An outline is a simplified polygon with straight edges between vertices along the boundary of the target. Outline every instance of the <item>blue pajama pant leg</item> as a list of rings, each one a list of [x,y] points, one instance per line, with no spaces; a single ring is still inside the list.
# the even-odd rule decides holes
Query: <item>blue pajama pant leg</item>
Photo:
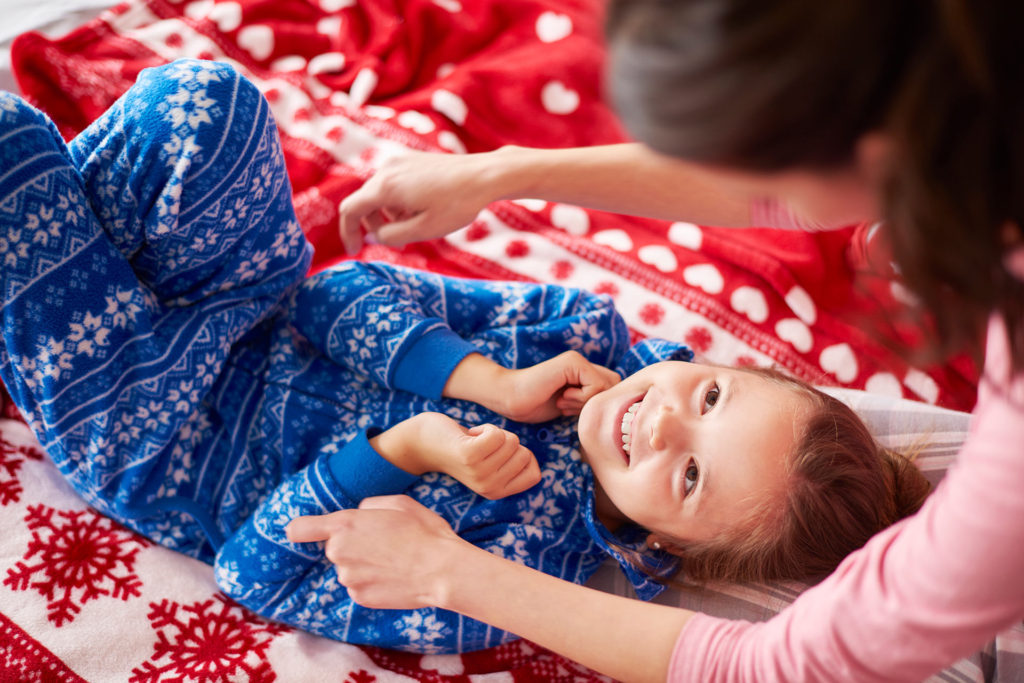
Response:
[[[206,431],[203,403],[235,341],[272,313],[282,295],[305,274],[310,254],[291,207],[290,190],[273,121],[260,93],[226,65],[191,60],[144,71],[136,84],[102,118],[66,147],[47,118],[11,94],[0,95],[0,292],[0,376],[60,470],[89,502],[112,517],[129,522],[156,499],[180,496]]]

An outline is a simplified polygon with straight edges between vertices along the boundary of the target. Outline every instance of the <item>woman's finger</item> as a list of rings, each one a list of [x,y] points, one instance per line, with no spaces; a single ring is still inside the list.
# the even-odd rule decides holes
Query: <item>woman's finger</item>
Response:
[[[379,188],[376,183],[368,182],[355,192],[344,199],[339,205],[339,227],[341,238],[346,250],[349,255],[357,253],[362,245],[362,222],[364,217],[381,207],[382,199]]]
[[[332,518],[333,513],[328,515],[304,516],[298,517],[290,521],[285,528],[286,536],[290,542],[297,543],[326,541],[336,527],[336,522]]]

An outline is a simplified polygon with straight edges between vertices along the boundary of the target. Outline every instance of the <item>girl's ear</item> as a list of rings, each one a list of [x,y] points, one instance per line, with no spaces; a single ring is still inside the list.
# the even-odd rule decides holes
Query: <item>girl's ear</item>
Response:
[[[662,550],[667,547],[667,543],[662,538],[662,537],[654,533],[652,533],[647,535],[646,543],[648,548],[655,550]]]

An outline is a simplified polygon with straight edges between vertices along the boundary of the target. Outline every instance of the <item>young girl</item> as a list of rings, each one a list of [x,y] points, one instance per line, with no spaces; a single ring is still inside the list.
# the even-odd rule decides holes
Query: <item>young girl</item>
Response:
[[[394,267],[351,263],[303,281],[311,253],[292,212],[289,186],[268,106],[253,86],[226,66],[207,62],[181,62],[150,70],[97,122],[66,146],[47,119],[10,94],[0,98],[1,378],[62,473],[95,508],[168,547],[212,563],[224,592],[261,614],[335,639],[427,652],[465,651],[499,644],[513,635],[440,608],[384,610],[361,608],[336,581],[331,546],[289,540],[285,530],[290,520],[353,508],[368,496],[404,492],[436,512],[465,539],[493,553],[574,582],[584,582],[608,554],[617,559],[642,598],[654,596],[682,559],[691,578],[782,578],[827,572],[875,532],[918,507],[928,487],[914,468],[878,449],[861,423],[843,404],[779,374],[693,365],[681,344],[652,339],[629,347],[627,328],[605,298],[550,286],[456,280]]]

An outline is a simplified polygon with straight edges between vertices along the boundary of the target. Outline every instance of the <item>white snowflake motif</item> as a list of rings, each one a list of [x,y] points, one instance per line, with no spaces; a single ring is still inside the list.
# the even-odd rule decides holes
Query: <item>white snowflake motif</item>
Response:
[[[544,467],[541,472],[542,482],[542,489],[550,496],[566,497],[570,495],[568,485],[577,488],[577,470],[569,466],[571,461],[578,460],[578,453],[569,447],[559,444],[550,444],[549,449],[554,452],[548,463]]]
[[[232,289],[238,283],[245,283],[256,279],[259,275],[267,270],[270,262],[270,255],[264,250],[258,250],[240,264],[236,269],[235,275],[237,279],[236,282],[225,282],[221,287],[222,290]]]
[[[295,221],[289,221],[282,232],[277,235],[271,248],[275,257],[288,257],[300,241],[303,235],[301,228]]]
[[[248,201],[255,203],[263,201],[265,196],[271,192],[272,186],[272,180],[275,168],[269,162],[261,165],[257,173],[253,175],[250,184]]]
[[[509,530],[496,540],[497,545],[490,545],[486,549],[495,554],[522,564],[527,564],[532,556],[526,547],[526,540],[518,537]]]
[[[429,507],[441,501],[452,497],[451,490],[447,487],[454,485],[455,480],[448,476],[435,472],[431,472],[421,476],[421,483],[417,484],[413,489],[414,497],[420,502]]]
[[[408,642],[426,645],[428,649],[433,642],[443,637],[450,629],[432,614],[424,615],[420,610],[401,618],[400,623],[402,627],[400,631],[401,635],[406,638]]]
[[[13,268],[18,265],[19,259],[23,261],[28,259],[28,253],[29,244],[26,242],[22,242],[22,228],[16,228],[10,227],[6,236],[0,236],[0,256],[2,256],[2,266],[9,268]]]
[[[570,323],[570,331],[572,336],[568,337],[566,341],[569,347],[587,356],[592,353],[598,353],[603,349],[604,345],[601,340],[603,339],[603,335],[598,325],[594,322],[588,322],[585,318],[577,321]]]
[[[180,443],[175,445],[172,450],[170,462],[167,469],[167,474],[157,492],[158,497],[169,497],[177,495],[180,485],[191,481],[191,473],[193,468],[192,453],[191,449],[186,449]]]
[[[121,418],[113,427],[113,432],[117,437],[118,444],[129,444],[137,442],[141,435],[142,431],[141,427],[136,424],[136,415],[128,413],[126,408],[121,414]]]
[[[508,301],[508,308],[497,315],[492,324],[493,327],[511,327],[520,321],[528,319],[525,311],[529,306],[526,300],[520,298]]]
[[[171,78],[173,78],[183,85],[192,83],[193,81],[203,86],[207,86],[211,82],[218,82],[222,79],[215,70],[193,62],[179,62],[172,65],[166,74]]]
[[[374,354],[372,350],[378,346],[377,337],[369,333],[367,328],[361,329],[352,329],[351,336],[347,343],[349,356],[360,361],[366,361],[372,358]],[[367,325],[370,324],[368,320]]]
[[[61,236],[62,222],[55,220],[56,209],[52,207],[40,206],[36,212],[27,214],[24,220],[24,225],[32,234],[32,243],[48,247],[51,239],[58,240]]]
[[[47,376],[54,380],[59,379],[63,370],[70,370],[73,356],[65,347],[65,342],[51,338],[44,344],[40,345],[35,361],[30,366],[26,366],[26,370],[33,370],[33,377],[37,383],[41,383]]]
[[[169,424],[170,412],[164,410],[164,404],[157,401],[151,401],[146,405],[140,405],[136,410],[136,416],[142,423],[142,428],[148,432],[152,432],[157,430],[163,425]]]
[[[173,548],[184,547],[190,540],[189,535],[186,535],[182,521],[179,514],[175,513],[169,518],[158,522],[152,525],[147,527],[145,534],[153,540],[162,545]]]
[[[89,439],[87,447],[87,460],[95,465],[99,468],[105,467],[109,460],[110,442],[108,436],[96,435]]]
[[[244,589],[239,580],[239,576],[240,572],[235,568],[238,565],[233,561],[228,563],[215,565],[215,575],[217,584],[223,588],[227,587],[230,594],[240,594]]]
[[[182,189],[180,183],[169,183],[168,187],[160,194],[156,202],[158,211],[158,224],[155,231],[156,235],[165,235],[171,233],[177,223],[179,200]],[[181,163],[176,155],[171,154],[168,162],[168,166],[176,166]],[[189,149],[199,149],[194,144],[190,144]],[[176,263],[172,260],[167,265],[172,266]],[[175,135],[172,140],[180,140]]]
[[[85,219],[85,206],[80,202],[68,191],[60,194],[57,201],[57,210],[64,213],[58,220],[56,224],[61,225],[60,230],[65,231],[69,225],[78,225]]]
[[[112,327],[125,328],[130,320],[133,324],[137,319],[138,313],[142,311],[142,307],[133,301],[135,294],[133,290],[124,290],[119,288],[113,295],[105,296],[107,304],[104,314],[110,316]]]
[[[333,589],[325,589],[325,584],[332,581],[335,575],[333,571],[312,572],[313,577],[303,588],[303,593],[306,598],[297,609],[291,610],[290,618],[293,622],[302,624],[304,629],[311,630],[327,630],[331,625],[332,620],[327,612],[347,612],[351,607],[344,602],[339,603],[336,596],[337,591]]]
[[[198,404],[200,397],[200,392],[194,380],[181,380],[176,388],[170,388],[167,395],[168,403],[173,405],[173,411],[180,413],[190,413],[194,405]]]
[[[193,156],[202,149],[195,141],[195,136],[191,135],[183,137],[173,133],[163,145],[163,150],[172,161],[182,158],[189,158]],[[181,193],[181,185],[176,185],[169,188],[166,194],[175,200],[173,205],[176,205]],[[162,204],[160,207],[160,215],[165,215],[167,210]]]
[[[178,92],[167,97],[166,101],[173,105],[166,113],[165,118],[170,121],[173,127],[177,128],[187,123],[192,130],[197,130],[201,123],[212,124],[212,119],[209,114],[209,109],[216,104],[216,100],[208,97],[204,88],[191,92],[185,88],[180,88]]]
[[[540,527],[551,529],[555,528],[554,520],[560,517],[562,513],[561,509],[547,491],[542,491],[524,501],[519,502],[520,519],[525,523]]]
[[[86,312],[84,319],[81,323],[69,323],[71,331],[67,338],[69,342],[74,342],[75,353],[79,355],[83,354],[93,358],[96,348],[108,345],[108,337],[111,330],[103,325],[103,317]]]

